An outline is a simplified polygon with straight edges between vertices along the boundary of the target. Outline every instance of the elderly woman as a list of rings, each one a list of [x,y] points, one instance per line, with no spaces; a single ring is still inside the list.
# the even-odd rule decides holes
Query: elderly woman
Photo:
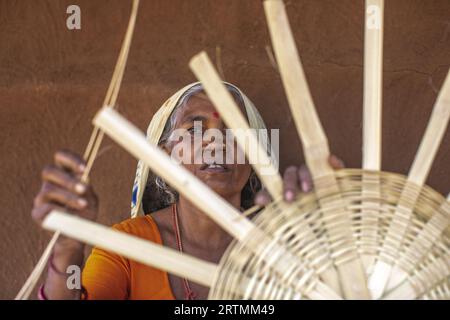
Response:
[[[47,277],[39,292],[40,299],[206,299],[208,288],[148,266],[100,249],[95,247],[87,260],[82,273],[82,286],[80,290],[67,288],[68,275],[64,271],[71,265],[82,266],[84,259],[84,244],[70,238],[60,237],[50,258]],[[138,165],[132,200],[132,218],[112,226],[117,230],[178,250],[208,261],[217,263],[232,239],[229,235],[185,198],[179,195],[160,178],[151,174],[141,161]],[[148,140],[170,153],[177,144],[183,143],[192,150],[192,157],[210,147],[213,142],[202,139],[201,143],[193,144],[195,131],[200,129],[193,122],[201,121],[200,130],[217,129],[224,131],[226,127],[198,82],[187,86],[172,96],[153,117],[148,130]],[[47,166],[42,173],[42,187],[35,199],[32,213],[33,219],[40,223],[53,208],[63,208],[86,219],[96,220],[98,211],[98,199],[91,186],[79,182],[85,168],[83,160],[77,155],[67,151],[60,151],[55,154],[54,165]],[[257,177],[248,163],[237,163],[218,165],[188,161],[183,166],[241,212],[255,204],[264,205],[270,201],[268,194],[262,190]],[[313,187],[307,168],[291,166],[284,172],[284,192],[286,201],[293,201],[300,190],[307,193]],[[266,128],[258,112],[251,102],[236,86],[225,84],[246,116],[251,127],[257,129]],[[175,129],[185,129],[193,138],[175,142],[170,138]],[[337,169],[343,166],[340,160],[332,156],[329,163]],[[228,148],[237,148],[235,144],[219,146],[225,153]]]

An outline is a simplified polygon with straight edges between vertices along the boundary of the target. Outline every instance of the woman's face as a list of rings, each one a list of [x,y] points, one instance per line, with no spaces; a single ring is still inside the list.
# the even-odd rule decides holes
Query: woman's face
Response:
[[[240,194],[248,180],[251,172],[251,168],[247,161],[237,163],[237,147],[234,140],[229,139],[227,144],[225,125],[211,102],[204,93],[197,93],[189,98],[186,104],[178,108],[175,117],[175,127],[169,140],[164,147],[167,152],[173,157],[175,155],[178,159],[183,158],[183,166],[217,193],[224,197],[231,197]],[[174,141],[174,131],[179,136],[179,132],[185,132],[185,136],[181,139]],[[208,133],[212,133],[216,136],[221,133],[223,138],[222,142],[217,139],[211,137]],[[233,150],[232,157],[227,161],[226,153],[230,151],[231,147]],[[190,153],[185,154],[186,150],[191,150]],[[222,153],[222,158],[218,153]],[[211,162],[218,159],[220,161]],[[243,106],[239,106],[243,110]]]

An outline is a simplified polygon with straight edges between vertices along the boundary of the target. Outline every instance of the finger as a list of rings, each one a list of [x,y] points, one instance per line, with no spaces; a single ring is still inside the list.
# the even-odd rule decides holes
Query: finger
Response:
[[[42,180],[47,181],[71,191],[80,194],[84,194],[87,190],[87,186],[79,181],[78,179],[68,173],[63,171],[57,167],[53,165],[48,165],[50,166],[45,167],[42,173]]]
[[[329,158],[329,163],[333,168],[334,169],[341,169],[345,168],[345,165],[343,161],[336,156],[335,155],[331,155]]]
[[[44,203],[51,202],[55,202],[55,203],[72,209],[79,210],[85,209],[87,206],[87,200],[73,193],[62,188],[47,182],[40,194],[38,196],[38,202]]]
[[[88,202],[89,207],[96,208],[97,208],[98,204],[98,197],[93,188],[92,185],[87,185],[87,187],[86,192],[82,195]]]
[[[37,206],[33,207],[32,213],[31,213],[33,220],[40,224],[52,210],[60,209],[60,210],[64,208],[51,203],[44,203],[44,204]]]
[[[268,192],[264,189],[263,189],[256,194],[255,199],[254,201],[256,205],[264,206],[268,205],[271,201],[271,198]]]
[[[295,166],[289,166],[285,171],[283,177],[283,190],[284,198],[287,202],[291,202],[294,201],[297,195],[298,191],[298,168]]]
[[[82,174],[84,171],[86,167],[85,161],[78,155],[70,151],[63,150],[61,151],[57,151],[54,156],[54,159],[57,166],[70,171],[74,172],[78,174]]]
[[[312,177],[308,168],[304,165],[302,165],[298,172],[299,177],[300,181],[301,190],[306,193],[311,191],[313,187],[313,182]]]

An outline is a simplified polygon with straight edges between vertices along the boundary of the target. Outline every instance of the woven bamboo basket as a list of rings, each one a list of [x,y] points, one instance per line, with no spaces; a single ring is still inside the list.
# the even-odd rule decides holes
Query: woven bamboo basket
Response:
[[[398,279],[388,288],[381,298],[388,299],[450,299],[449,283],[450,277],[449,234],[450,203],[438,193],[429,187],[422,187],[409,183],[407,178],[398,174],[354,169],[337,170],[336,175],[340,190],[339,195],[346,204],[347,209],[351,214],[351,228],[357,251],[360,256],[369,256],[395,266]],[[345,262],[347,252],[352,250],[337,238],[333,239],[328,236],[325,220],[335,218],[332,204],[324,210],[319,201],[325,198],[336,199],[336,192],[322,192],[319,199],[316,192],[304,196],[293,204],[287,207],[283,201],[273,203],[258,215],[254,222],[267,234],[273,234],[273,240],[282,244],[303,261],[309,261],[309,264],[297,265],[282,275],[272,271],[271,263],[277,263],[279,258],[270,248],[270,244],[256,254],[246,247],[245,242],[234,241],[222,259],[210,295],[214,299],[291,299],[309,296],[308,290],[315,287],[314,280],[319,278],[324,269],[331,267],[325,263],[324,253],[319,246],[313,246],[307,230],[311,228],[317,240],[326,244],[334,254],[333,259],[335,266]],[[387,245],[382,245],[406,185],[419,194],[415,203],[412,217],[403,222],[408,225],[400,250],[393,250]],[[365,188],[371,183],[379,188],[379,192],[375,197],[365,194]],[[241,283],[248,283],[244,290],[238,290]],[[302,282],[302,289],[296,286]],[[367,270],[367,280],[371,271]],[[369,214],[366,220],[362,218]]]

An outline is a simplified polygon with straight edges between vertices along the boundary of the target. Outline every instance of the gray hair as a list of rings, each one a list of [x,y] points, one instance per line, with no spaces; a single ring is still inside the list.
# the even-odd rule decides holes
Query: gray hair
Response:
[[[177,201],[179,196],[177,192],[172,188],[160,177],[150,173],[142,200],[144,212],[153,212],[169,206]],[[169,140],[170,136],[175,128],[176,122],[176,116],[180,108],[186,105],[191,97],[203,91],[204,91],[202,84],[198,83],[187,90],[179,99],[166,124],[159,140],[158,145],[163,145]],[[249,208],[253,203],[253,197],[255,193],[261,189],[261,184],[253,169],[250,177],[242,192],[241,206],[245,209]],[[244,105],[244,100],[237,88],[229,84],[225,83],[227,89],[237,98],[239,105]]]

